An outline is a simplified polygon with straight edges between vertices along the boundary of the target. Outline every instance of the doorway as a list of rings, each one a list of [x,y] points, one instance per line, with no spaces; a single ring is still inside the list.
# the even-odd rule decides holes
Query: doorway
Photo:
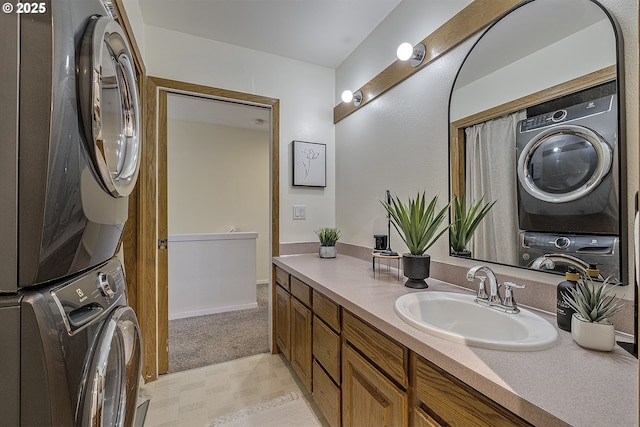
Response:
[[[143,370],[146,381],[155,380],[158,374],[168,372],[168,256],[165,243],[168,238],[167,215],[168,208],[167,195],[167,112],[168,96],[175,94],[233,102],[269,109],[270,148],[269,153],[269,196],[270,200],[269,215],[270,232],[268,247],[269,252],[268,259],[279,254],[279,103],[277,99],[154,77],[149,77],[147,81],[146,100],[147,125],[146,130],[146,145],[143,154],[145,165],[142,171],[143,177],[140,187],[141,198],[139,205],[141,248],[139,252],[141,284],[145,289],[142,301],[143,333],[145,356]],[[269,314],[271,310],[272,295],[269,295]],[[267,280],[271,280],[271,268]],[[267,342],[272,343],[271,335]]]
[[[269,213],[270,108],[233,101],[182,94],[169,93],[167,99],[167,161],[169,336],[169,373],[223,362],[268,351],[268,288],[270,268],[269,247],[270,226]]]

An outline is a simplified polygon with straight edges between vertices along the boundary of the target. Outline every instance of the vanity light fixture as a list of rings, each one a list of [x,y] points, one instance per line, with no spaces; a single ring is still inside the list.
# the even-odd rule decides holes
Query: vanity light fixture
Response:
[[[358,107],[361,104],[363,96],[361,91],[359,90],[354,93],[349,90],[346,90],[342,92],[341,97],[342,101],[346,103],[353,101],[354,106]]]
[[[416,67],[421,64],[425,57],[426,49],[424,44],[420,43],[413,47],[410,43],[405,42],[400,45],[397,50],[397,56],[399,60],[403,61],[410,60],[412,67]]]

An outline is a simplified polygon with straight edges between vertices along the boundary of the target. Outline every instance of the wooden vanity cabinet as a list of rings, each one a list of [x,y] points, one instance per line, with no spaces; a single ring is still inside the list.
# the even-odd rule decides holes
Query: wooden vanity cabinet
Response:
[[[274,265],[274,333],[277,347],[291,363],[292,367],[305,386],[313,395],[314,400],[331,427],[347,426],[406,426],[410,424],[416,427],[456,426],[531,426],[527,422],[474,389],[410,350],[362,319],[337,304],[318,291]]]
[[[415,370],[413,381],[416,397],[416,406],[413,412],[415,426],[497,426],[531,426],[531,425],[485,396],[431,363],[412,352],[412,364]]]
[[[343,309],[342,335],[343,339],[342,354],[342,422],[344,426],[408,426],[409,404],[407,389],[409,384],[408,375],[408,349],[369,325],[347,311]]]
[[[312,317],[311,310],[296,298],[292,296],[291,301],[291,357],[290,361],[292,367],[310,393],[312,390]]]
[[[290,343],[291,336],[290,331],[291,302],[290,293],[279,285],[275,285],[275,302],[274,313],[275,323],[274,327],[275,331],[275,339],[277,347],[287,360],[291,360]]]

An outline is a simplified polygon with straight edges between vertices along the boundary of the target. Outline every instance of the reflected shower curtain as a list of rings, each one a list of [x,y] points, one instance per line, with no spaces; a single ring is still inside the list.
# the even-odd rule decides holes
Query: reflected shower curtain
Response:
[[[516,146],[515,139],[517,122],[527,117],[524,110],[466,128],[466,201],[470,203],[483,197],[485,202],[497,200],[496,204],[478,227],[468,249],[471,250],[473,258],[507,264],[518,265],[518,247],[519,243],[518,226],[516,159]]]

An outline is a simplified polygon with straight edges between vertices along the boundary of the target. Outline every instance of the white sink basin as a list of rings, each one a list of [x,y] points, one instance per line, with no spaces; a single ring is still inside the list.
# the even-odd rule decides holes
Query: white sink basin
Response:
[[[410,325],[433,335],[452,341],[472,346],[509,351],[531,351],[547,349],[556,345],[558,335],[555,327],[541,317],[525,309],[520,308],[520,314],[507,314],[479,304],[474,301],[475,296],[448,292],[426,291],[408,294],[398,298],[395,303],[395,310],[399,317]]]

